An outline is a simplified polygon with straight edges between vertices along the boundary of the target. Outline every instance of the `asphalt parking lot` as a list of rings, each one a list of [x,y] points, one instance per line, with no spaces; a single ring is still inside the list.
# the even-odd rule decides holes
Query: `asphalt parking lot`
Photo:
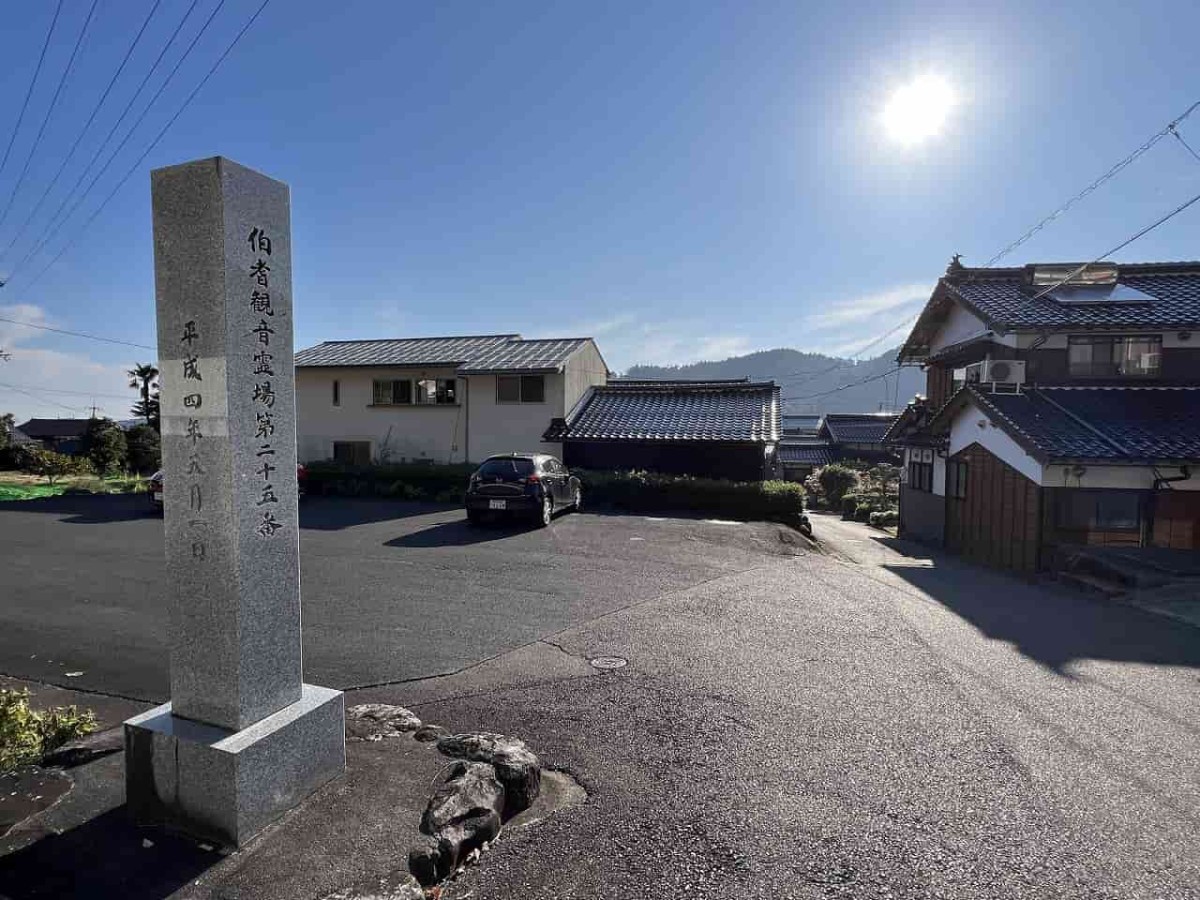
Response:
[[[561,515],[547,530],[499,526],[469,528],[461,510],[390,501],[308,498],[302,503],[301,564],[306,680],[343,689],[394,683],[451,673],[615,610],[757,566],[765,557],[789,552],[777,526],[585,513]],[[141,496],[72,496],[4,505],[0,510],[0,539],[5,577],[0,615],[0,674],[147,700],[168,699],[167,608],[163,568],[162,520]]]

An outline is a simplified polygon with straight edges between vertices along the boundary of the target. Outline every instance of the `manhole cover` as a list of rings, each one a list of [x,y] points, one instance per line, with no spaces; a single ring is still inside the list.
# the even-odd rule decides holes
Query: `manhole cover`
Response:
[[[627,659],[616,656],[601,656],[590,660],[590,664],[594,667],[600,669],[618,669],[627,665]]]

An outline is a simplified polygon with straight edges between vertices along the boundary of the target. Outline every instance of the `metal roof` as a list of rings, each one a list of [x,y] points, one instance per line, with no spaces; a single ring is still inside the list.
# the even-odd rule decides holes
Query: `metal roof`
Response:
[[[879,414],[826,414],[822,427],[832,441],[839,443],[882,443],[886,434],[899,415],[890,413]]]
[[[919,361],[929,357],[929,342],[937,332],[952,304],[957,303],[984,321],[985,326],[999,331],[1057,329],[1200,329],[1200,262],[1121,264],[1111,298],[1080,302],[1077,289],[1063,288],[1039,297],[1046,287],[1034,283],[1035,273],[1042,265],[997,269],[953,267],[939,282],[897,357],[902,361]]]
[[[549,441],[605,441],[609,440],[774,442],[779,440],[780,406],[779,387],[772,382],[752,383],[643,382],[625,384],[617,382],[592,389],[566,419],[555,422],[543,437]]]
[[[993,421],[1034,456],[1044,461],[1143,463],[1178,461],[1200,461],[1200,432],[1195,423],[1200,420],[1200,387],[1126,386],[1033,388],[1018,394],[989,394],[974,385],[967,385],[940,411],[932,424],[935,429],[947,428],[967,399],[973,400]]]
[[[501,371],[516,372],[556,372],[561,370],[570,356],[590,341],[590,338],[565,338],[561,339],[515,340],[490,346],[461,366],[459,370],[460,374],[478,374]]]
[[[569,356],[592,339],[584,338],[523,340],[518,334],[500,335],[346,341],[330,341],[297,352],[295,360],[296,367],[331,367],[376,366],[386,367],[455,366],[463,375],[499,372],[560,372]]]
[[[31,439],[64,438],[81,437],[86,431],[91,420],[87,418],[42,419],[34,418],[18,426],[18,430]]]

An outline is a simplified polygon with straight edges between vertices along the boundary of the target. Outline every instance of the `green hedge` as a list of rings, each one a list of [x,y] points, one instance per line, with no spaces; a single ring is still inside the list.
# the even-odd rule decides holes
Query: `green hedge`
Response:
[[[461,503],[469,478],[476,466],[468,464],[401,463],[358,466],[330,461],[307,463],[305,489],[308,494],[365,497],[378,497],[420,501]]]
[[[804,510],[805,491],[802,484],[784,481],[739,482],[637,471],[608,472],[579,470],[573,473],[581,479],[585,505],[607,505],[628,511],[689,511],[734,519],[797,522]]]

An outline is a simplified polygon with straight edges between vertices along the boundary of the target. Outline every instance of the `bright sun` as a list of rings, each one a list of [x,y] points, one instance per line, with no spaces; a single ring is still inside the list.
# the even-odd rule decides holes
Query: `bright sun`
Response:
[[[934,75],[922,75],[896,89],[891,95],[883,112],[883,123],[890,137],[901,144],[910,145],[919,144],[939,134],[949,114],[957,102],[957,95],[946,80]]]

